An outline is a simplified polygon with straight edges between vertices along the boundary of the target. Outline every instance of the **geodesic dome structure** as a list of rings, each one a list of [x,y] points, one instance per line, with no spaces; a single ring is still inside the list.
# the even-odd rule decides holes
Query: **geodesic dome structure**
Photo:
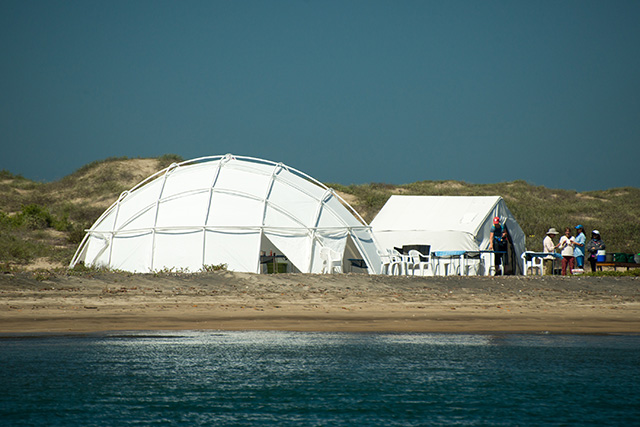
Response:
[[[196,272],[208,266],[226,264],[228,270],[259,273],[264,255],[276,254],[286,259],[293,272],[320,273],[324,264],[320,254],[322,248],[328,248],[342,256],[344,266],[353,258],[371,274],[380,274],[380,260],[370,227],[350,206],[331,189],[305,174],[283,164],[260,159],[228,155],[205,157],[174,164],[150,177],[119,197],[88,230],[71,263],[72,267],[81,261],[87,265],[136,272],[151,272],[165,269]]]

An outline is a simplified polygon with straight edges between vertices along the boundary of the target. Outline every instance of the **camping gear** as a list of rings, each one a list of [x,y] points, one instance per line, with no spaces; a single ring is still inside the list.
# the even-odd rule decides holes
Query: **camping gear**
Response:
[[[605,262],[606,258],[606,251],[604,250],[598,250],[597,253],[597,262]]]

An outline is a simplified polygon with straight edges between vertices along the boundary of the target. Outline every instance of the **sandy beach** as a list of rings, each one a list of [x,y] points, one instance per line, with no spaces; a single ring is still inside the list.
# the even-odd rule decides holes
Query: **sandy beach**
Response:
[[[64,333],[137,330],[262,330],[380,332],[473,332],[602,333],[640,333],[640,279],[632,277],[424,277],[396,277],[347,274],[335,275],[282,274],[278,275],[260,275],[222,271],[195,275],[133,275],[106,273],[85,277],[58,275],[43,278],[27,273],[5,273],[0,276],[0,333]]]

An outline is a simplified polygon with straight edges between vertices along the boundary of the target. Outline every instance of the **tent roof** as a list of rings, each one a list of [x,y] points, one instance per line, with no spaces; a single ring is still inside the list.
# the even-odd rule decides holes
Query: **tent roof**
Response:
[[[412,196],[392,195],[371,223],[372,228],[377,232],[390,230],[399,231],[423,230],[434,231],[461,231],[475,235],[494,208],[503,199],[498,196]]]

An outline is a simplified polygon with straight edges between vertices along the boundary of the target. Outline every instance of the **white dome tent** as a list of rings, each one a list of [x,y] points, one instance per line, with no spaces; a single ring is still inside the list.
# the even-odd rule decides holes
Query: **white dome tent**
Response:
[[[103,267],[134,272],[151,272],[166,269],[196,272],[207,266],[225,264],[230,271],[261,273],[261,255],[277,254],[285,256],[292,272],[319,273],[323,271],[322,248],[328,248],[342,256],[342,265],[349,266],[349,259],[363,260],[366,267],[360,271],[378,275],[381,263],[370,228],[356,212],[331,189],[305,174],[285,165],[264,160],[229,155],[205,157],[174,164],[148,178],[129,191],[122,193],[117,201],[108,208],[87,232],[71,263],[71,267],[81,262],[89,266]]]

